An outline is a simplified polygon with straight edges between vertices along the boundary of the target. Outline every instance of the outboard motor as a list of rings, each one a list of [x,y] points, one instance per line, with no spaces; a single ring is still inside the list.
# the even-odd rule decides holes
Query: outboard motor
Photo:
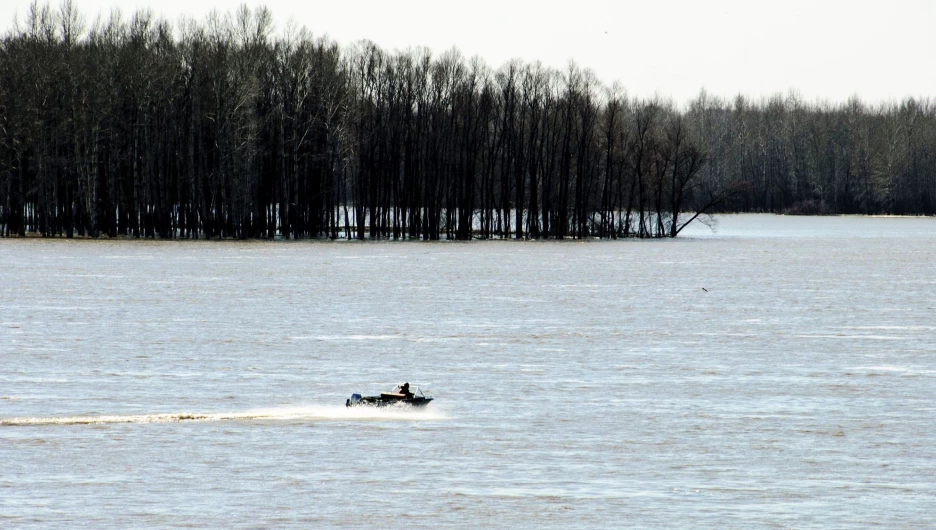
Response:
[[[362,398],[362,394],[359,394],[355,393],[351,395],[350,399],[346,400],[346,407],[351,407],[351,406],[359,404]]]

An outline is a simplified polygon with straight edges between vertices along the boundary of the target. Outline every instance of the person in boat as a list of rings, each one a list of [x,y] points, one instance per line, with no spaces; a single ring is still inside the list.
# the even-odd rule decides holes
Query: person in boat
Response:
[[[415,395],[409,390],[409,384],[410,383],[406,382],[400,387],[399,393],[404,395],[407,398],[411,398]]]

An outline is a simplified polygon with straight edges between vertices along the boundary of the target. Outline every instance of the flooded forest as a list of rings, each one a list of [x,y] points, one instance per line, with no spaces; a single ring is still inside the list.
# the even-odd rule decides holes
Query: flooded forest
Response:
[[[559,69],[515,60],[496,67],[452,49],[441,52],[420,48],[390,52],[368,41],[342,45],[290,24],[277,28],[268,9],[246,9],[173,24],[144,11],[87,18],[68,0],[57,9],[36,2],[0,39],[0,236],[203,238],[289,238],[411,239],[675,237],[697,215],[719,211],[815,214],[936,214],[936,101],[914,99],[870,105],[860,101],[811,103],[792,92],[754,101],[741,96],[728,100],[702,93],[684,105],[661,98],[632,98],[620,84],[606,85],[582,64]]]

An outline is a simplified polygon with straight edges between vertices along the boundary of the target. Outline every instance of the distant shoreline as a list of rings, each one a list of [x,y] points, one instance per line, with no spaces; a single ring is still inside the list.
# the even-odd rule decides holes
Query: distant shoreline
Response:
[[[36,2],[23,21],[0,40],[0,233],[66,237],[102,235],[168,239],[458,239],[673,238],[692,220],[692,212],[772,212],[794,214],[936,214],[936,99],[911,99],[872,106],[855,97],[839,104],[805,102],[793,93],[751,101],[741,96],[728,100],[702,92],[684,108],[663,97],[634,98],[618,85],[605,86],[588,67],[555,68],[515,59],[495,68],[454,48],[439,54],[424,48],[390,52],[367,40],[348,47],[304,31],[277,36],[269,9],[246,7],[180,28],[143,10],[128,19],[115,15],[86,27],[73,1],[57,8]]]
[[[579,238],[568,237],[564,238],[527,238],[519,239],[511,237],[474,238],[470,240],[447,239],[429,240],[414,238],[378,238],[372,239],[312,237],[300,238],[246,238],[240,239],[231,237],[197,238],[180,238],[139,237],[131,235],[121,235],[113,237],[105,235],[95,237],[76,235],[70,238],[64,235],[44,236],[34,233],[29,233],[24,236],[13,235],[0,237],[0,246],[4,239],[12,241],[71,241],[94,242],[259,242],[291,243],[308,242],[335,243],[402,243],[409,242],[428,243],[523,242],[536,243],[555,242],[615,241],[619,240],[642,241],[635,237],[611,239],[595,237]],[[926,215],[860,214],[841,214],[809,215],[766,213],[733,212],[713,215],[715,223],[724,218],[765,217],[800,219],[812,218],[817,219],[873,219],[914,220],[936,220],[936,216]],[[690,235],[685,238],[697,237]]]

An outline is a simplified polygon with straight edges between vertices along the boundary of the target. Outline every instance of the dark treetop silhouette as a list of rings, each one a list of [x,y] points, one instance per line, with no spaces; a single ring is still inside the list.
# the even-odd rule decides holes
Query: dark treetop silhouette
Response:
[[[702,94],[682,111],[668,101],[629,99],[617,86],[603,87],[591,72],[572,65],[561,71],[513,60],[494,71],[479,59],[466,60],[454,49],[434,57],[425,48],[389,53],[366,41],[347,48],[300,30],[273,37],[271,14],[263,8],[210,17],[203,23],[185,22],[175,29],[144,10],[127,21],[116,15],[87,26],[69,0],[57,11],[35,3],[23,22],[0,41],[0,235],[273,238],[322,237],[420,239],[615,237],[674,237],[695,215],[713,210],[932,214],[936,208],[936,104],[911,100],[870,109],[856,99],[839,106],[805,104],[793,96],[773,98],[754,104],[740,98],[730,103]]]

